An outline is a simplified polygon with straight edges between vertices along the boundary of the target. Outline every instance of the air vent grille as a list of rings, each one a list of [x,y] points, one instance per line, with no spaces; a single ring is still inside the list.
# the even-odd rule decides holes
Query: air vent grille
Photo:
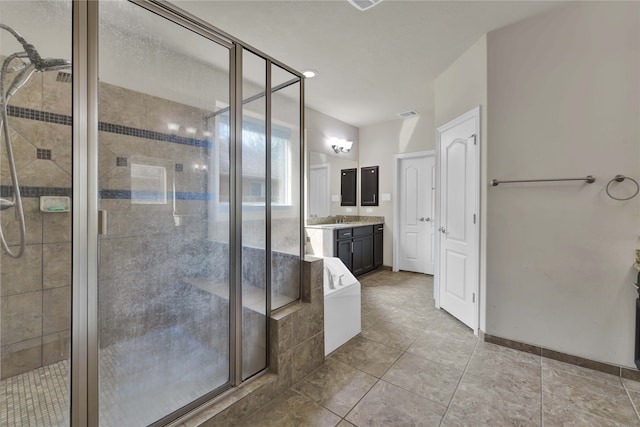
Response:
[[[57,82],[70,83],[72,82],[72,75],[71,73],[63,72],[58,72],[56,79]]]
[[[359,10],[364,11],[369,9],[381,2],[384,0],[348,0],[351,4]]]
[[[419,113],[417,111],[414,110],[408,111],[397,114],[402,118],[418,117],[419,115]]]

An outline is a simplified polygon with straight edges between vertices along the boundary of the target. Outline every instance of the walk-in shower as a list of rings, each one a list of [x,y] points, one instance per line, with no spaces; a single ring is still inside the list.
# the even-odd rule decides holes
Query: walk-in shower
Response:
[[[0,197],[0,211],[15,207],[20,237],[19,246],[17,252],[13,252],[8,245],[0,224],[0,242],[5,253],[14,258],[20,258],[24,253],[26,242],[26,228],[22,200],[11,140],[7,113],[9,101],[18,90],[24,86],[35,72],[55,71],[71,67],[71,62],[63,59],[43,58],[32,44],[28,43],[19,33],[7,25],[0,23],[0,29],[9,32],[20,43],[24,50],[10,55],[3,60],[0,72],[0,125],[2,131],[11,178],[11,183],[13,191],[13,201]],[[14,72],[13,78],[8,77]]]
[[[300,298],[301,264],[301,179],[303,82],[300,73],[162,1],[42,0],[38,1],[0,1],[0,38],[2,139],[6,148],[0,155],[0,305],[0,426],[131,426],[162,425],[264,371],[269,365],[269,318],[271,311]],[[67,198],[65,209],[45,209],[44,200]]]

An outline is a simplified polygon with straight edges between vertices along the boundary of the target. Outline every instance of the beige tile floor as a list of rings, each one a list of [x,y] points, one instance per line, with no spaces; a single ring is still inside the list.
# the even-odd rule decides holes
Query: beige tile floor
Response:
[[[468,329],[446,313],[433,308],[432,278],[421,274],[381,271],[362,278],[363,292],[362,296],[363,330],[361,334],[331,354],[323,365],[285,393],[242,422],[246,426],[499,426],[599,426],[640,425],[640,420],[636,408],[640,408],[640,383],[623,380],[617,377],[479,341]]]

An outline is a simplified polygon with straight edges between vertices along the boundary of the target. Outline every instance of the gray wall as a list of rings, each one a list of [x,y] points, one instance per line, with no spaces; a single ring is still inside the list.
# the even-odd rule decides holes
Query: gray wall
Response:
[[[632,285],[636,274],[631,268],[638,243],[639,197],[627,202],[614,201],[605,194],[605,185],[617,173],[640,179],[640,53],[640,5],[636,2],[586,2],[571,4],[561,9],[488,33],[488,178],[537,178],[594,175],[599,181],[590,185],[578,183],[554,184],[507,185],[487,189],[488,214],[487,235],[487,333],[533,344],[575,355],[625,366],[633,366],[635,292]],[[614,187],[617,194],[630,194],[635,188],[629,182]]]

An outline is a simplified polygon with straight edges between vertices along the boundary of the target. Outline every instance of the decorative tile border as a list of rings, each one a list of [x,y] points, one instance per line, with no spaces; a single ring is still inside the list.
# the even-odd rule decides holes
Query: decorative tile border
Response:
[[[579,357],[533,345],[527,344],[512,340],[485,334],[484,341],[491,343],[537,355],[559,361],[590,369],[633,380],[640,381],[640,371],[611,364],[600,362],[585,358]]]
[[[201,200],[212,201],[216,199],[216,194],[192,192],[175,192],[175,200]],[[110,190],[104,189],[100,191],[100,199],[132,199],[132,190]],[[134,192],[137,198],[146,199],[146,192]],[[166,192],[167,200],[173,199],[173,192]],[[153,192],[149,192],[149,199],[154,199],[157,193]]]
[[[73,193],[72,188],[48,187],[42,187],[20,186],[21,195],[26,198],[37,198],[41,196],[63,196],[72,197]],[[215,194],[192,192],[176,192],[175,195],[176,200],[201,200],[212,201],[216,199]],[[132,190],[106,190],[100,190],[100,198],[105,199],[131,199]],[[13,197],[13,186],[3,185],[0,188],[0,197]],[[173,198],[173,192],[167,192],[167,199],[170,200]]]
[[[72,188],[50,187],[42,187],[24,186],[20,186],[21,196],[28,198],[36,198],[42,196],[65,196],[72,197]],[[13,187],[8,185],[2,185],[0,188],[0,197],[13,197]]]
[[[214,144],[208,141],[174,135],[137,128],[103,122],[99,122],[98,127],[99,131],[138,137],[148,139],[168,142],[212,149]],[[6,110],[9,116],[14,117],[35,120],[44,122],[71,126],[73,122],[72,116],[42,111],[9,105]]]
[[[57,124],[72,126],[73,122],[71,116],[43,111],[9,105],[7,108],[7,112],[9,116],[34,120]]]

